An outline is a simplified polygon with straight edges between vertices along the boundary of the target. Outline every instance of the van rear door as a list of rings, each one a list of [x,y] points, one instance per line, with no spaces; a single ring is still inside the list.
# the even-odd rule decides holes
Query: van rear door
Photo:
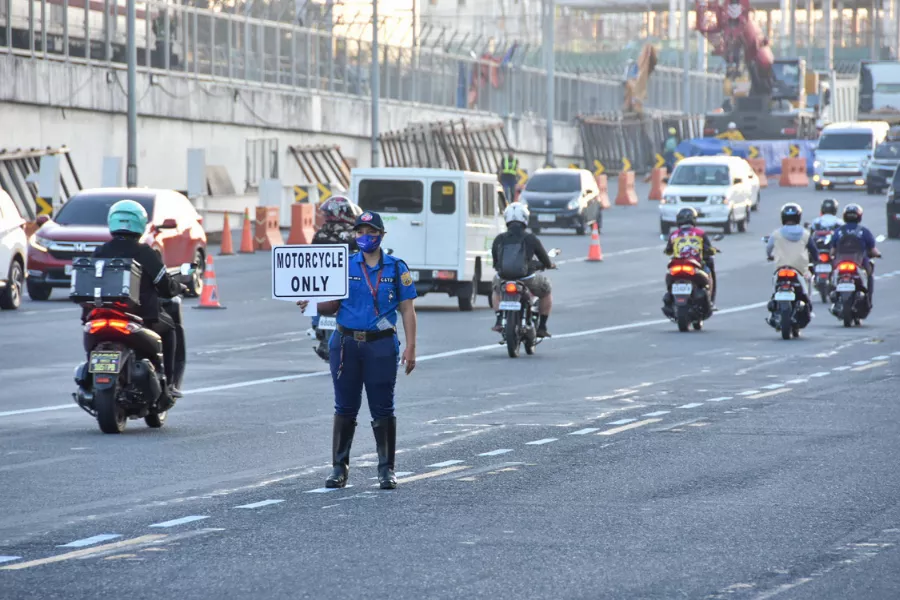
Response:
[[[414,179],[393,179],[382,177],[366,177],[359,180],[357,190],[357,200],[361,209],[377,212],[382,216],[387,232],[385,247],[393,249],[394,256],[403,259],[410,267],[423,266],[426,260],[426,222],[428,215],[425,204],[426,184],[424,180]]]
[[[431,177],[428,181],[429,199],[429,206],[426,219],[427,245],[425,253],[426,262],[429,267],[456,267],[461,263],[460,234],[460,223],[464,218],[465,205],[462,201],[466,190],[459,188],[456,181]]]

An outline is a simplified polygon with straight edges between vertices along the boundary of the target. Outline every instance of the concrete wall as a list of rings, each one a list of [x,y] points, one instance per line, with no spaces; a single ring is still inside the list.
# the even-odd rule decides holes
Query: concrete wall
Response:
[[[369,103],[350,96],[313,93],[292,88],[266,89],[216,84],[191,78],[138,74],[138,179],[140,185],[186,189],[186,149],[205,148],[207,164],[225,166],[238,193],[245,189],[245,139],[276,136],[280,141],[281,180],[289,184],[302,182],[302,174],[287,150],[287,145],[338,144],[346,157],[355,158],[359,166],[369,166]],[[84,187],[99,186],[103,156],[126,156],[126,117],[125,73],[121,71],[0,54],[0,148],[69,146]],[[380,113],[381,131],[400,129],[410,123],[465,118],[471,122],[496,122],[496,115],[467,111],[438,110],[433,107],[383,101]],[[508,124],[509,142],[519,149],[522,165],[529,170],[543,165],[545,130],[542,122],[522,121]],[[559,123],[554,129],[557,164],[564,165],[581,158],[580,140],[576,127]]]

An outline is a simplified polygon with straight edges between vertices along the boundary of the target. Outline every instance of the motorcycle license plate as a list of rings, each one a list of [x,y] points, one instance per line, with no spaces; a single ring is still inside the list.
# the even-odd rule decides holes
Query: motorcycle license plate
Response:
[[[91,353],[90,358],[89,373],[118,374],[121,367],[121,353],[113,351],[96,351]]]
[[[537,216],[538,222],[545,223],[555,223],[556,219],[556,216],[552,214],[540,214]]]
[[[795,301],[795,293],[792,291],[779,291],[775,293],[774,298],[777,301]]]
[[[318,324],[318,328],[321,330],[332,330],[336,329],[336,317],[320,317]]]
[[[688,295],[692,293],[693,284],[687,283],[676,283],[672,285],[672,293],[676,295]]]
[[[815,265],[815,273],[830,273],[832,270],[832,265],[823,263]]]
[[[501,301],[499,305],[499,310],[504,311],[518,311],[521,307],[521,303],[518,301]]]
[[[849,282],[839,283],[836,288],[836,292],[851,292],[856,291],[856,287],[855,283]]]

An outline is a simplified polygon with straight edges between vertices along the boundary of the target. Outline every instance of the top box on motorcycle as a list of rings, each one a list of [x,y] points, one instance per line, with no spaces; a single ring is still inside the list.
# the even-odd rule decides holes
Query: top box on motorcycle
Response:
[[[83,257],[74,260],[71,279],[70,298],[74,302],[99,306],[111,304],[124,304],[127,309],[132,310],[140,306],[140,285],[142,273],[142,267],[136,260],[127,258],[114,258],[110,259]]]

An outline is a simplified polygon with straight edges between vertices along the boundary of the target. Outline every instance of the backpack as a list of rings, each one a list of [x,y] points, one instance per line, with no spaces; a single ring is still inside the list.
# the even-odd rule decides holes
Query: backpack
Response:
[[[499,248],[499,267],[498,272],[501,278],[509,280],[513,280],[522,278],[528,275],[528,262],[526,258],[526,248],[524,235],[523,237],[506,236]]]

